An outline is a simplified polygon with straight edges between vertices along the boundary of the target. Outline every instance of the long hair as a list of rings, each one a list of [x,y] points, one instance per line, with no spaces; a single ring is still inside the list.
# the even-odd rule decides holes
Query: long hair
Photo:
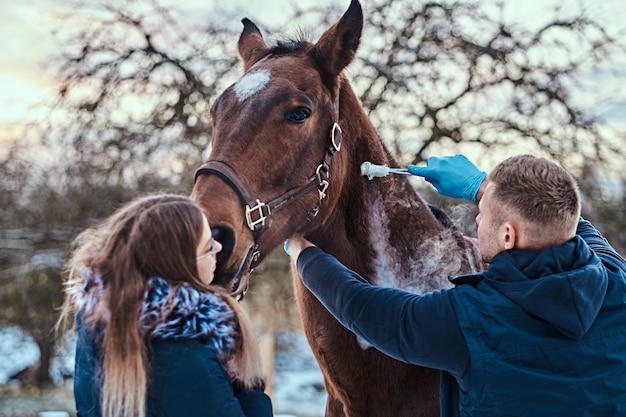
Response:
[[[169,281],[172,286],[188,283],[200,291],[217,293],[231,306],[237,317],[241,342],[233,358],[238,378],[245,386],[255,386],[263,380],[258,349],[248,317],[237,302],[220,287],[205,284],[199,277],[196,260],[196,251],[203,229],[203,215],[201,210],[190,198],[174,195],[142,197],[128,204],[116,212],[99,227],[84,231],[75,241],[75,249],[68,263],[70,271],[66,287],[67,297],[62,317],[76,310],[76,302],[70,294],[76,294],[76,286],[80,285],[81,269],[87,268],[102,277],[104,292],[103,303],[88,317],[83,317],[83,324],[93,328],[100,325],[103,330],[101,374],[102,378],[101,401],[102,416],[107,417],[145,416],[149,368],[146,341],[138,324],[149,277],[159,277]]]

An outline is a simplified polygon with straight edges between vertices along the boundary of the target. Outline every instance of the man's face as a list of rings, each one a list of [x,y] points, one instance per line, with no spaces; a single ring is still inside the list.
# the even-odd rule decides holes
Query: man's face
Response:
[[[476,218],[476,222],[478,226],[478,238],[480,251],[484,262],[489,263],[495,255],[504,250],[503,231],[503,224],[501,216],[497,216],[495,211],[497,202],[493,202],[493,186],[490,182],[487,186],[479,204],[479,213]]]

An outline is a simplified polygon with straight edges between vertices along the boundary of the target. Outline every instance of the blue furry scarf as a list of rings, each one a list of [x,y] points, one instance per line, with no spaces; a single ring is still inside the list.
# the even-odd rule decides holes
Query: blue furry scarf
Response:
[[[240,329],[235,313],[221,294],[201,292],[185,282],[172,287],[169,282],[161,278],[150,278],[147,282],[147,288],[139,321],[139,329],[150,340],[163,340],[192,339],[212,346],[224,366],[232,375],[233,369],[232,358],[241,341]],[[97,312],[107,311],[104,302],[104,285],[100,276],[85,268],[81,276],[80,282],[73,286],[72,295],[77,311],[85,318]],[[103,317],[109,317],[107,312]]]

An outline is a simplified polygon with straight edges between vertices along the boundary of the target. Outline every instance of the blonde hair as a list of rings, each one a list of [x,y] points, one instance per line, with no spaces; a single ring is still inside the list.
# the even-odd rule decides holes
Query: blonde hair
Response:
[[[581,210],[581,205],[578,187],[572,176],[565,170],[553,162],[530,155],[517,155],[509,158],[497,165],[489,175],[489,180],[493,187],[493,197],[498,203],[494,205],[499,212],[496,216],[501,219],[505,218],[507,212],[512,212],[524,223],[524,227],[528,229],[531,246],[535,249],[562,244],[574,237]]]
[[[101,374],[102,378],[101,407],[103,417],[145,417],[149,369],[146,342],[138,324],[148,277],[161,277],[174,286],[186,282],[200,291],[220,294],[236,314],[241,342],[233,358],[238,379],[247,387],[259,386],[263,380],[259,351],[249,319],[237,301],[220,287],[205,284],[199,277],[196,261],[196,250],[203,228],[203,215],[201,210],[190,198],[174,195],[161,195],[140,198],[121,208],[99,227],[87,230],[77,237],[74,250],[68,263],[69,277],[66,286],[66,300],[61,320],[77,310],[77,291],[82,282],[81,271],[85,267],[102,277],[104,292],[103,302],[87,317],[83,317],[83,324],[91,328],[103,326]]]

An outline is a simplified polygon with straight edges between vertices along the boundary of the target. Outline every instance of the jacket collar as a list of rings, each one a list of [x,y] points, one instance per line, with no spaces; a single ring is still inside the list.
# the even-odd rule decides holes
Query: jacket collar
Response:
[[[578,235],[572,240],[562,245],[547,248],[539,251],[519,250],[504,251],[495,256],[487,270],[481,273],[452,278],[451,282],[456,285],[470,284],[475,287],[484,282],[527,312],[549,323],[560,332],[569,337],[577,339],[586,333],[595,320],[603,304],[608,286],[608,275],[600,260]]]
[[[191,339],[212,346],[225,367],[227,367],[241,342],[241,336],[237,318],[235,313],[221,294],[200,291],[186,283],[177,284],[173,286],[166,280],[161,278],[149,278],[138,326],[148,340],[168,340]],[[83,268],[76,284],[70,290],[77,313],[81,315],[83,321],[95,314],[107,320],[109,315],[104,295],[107,288],[100,275],[87,268]]]

